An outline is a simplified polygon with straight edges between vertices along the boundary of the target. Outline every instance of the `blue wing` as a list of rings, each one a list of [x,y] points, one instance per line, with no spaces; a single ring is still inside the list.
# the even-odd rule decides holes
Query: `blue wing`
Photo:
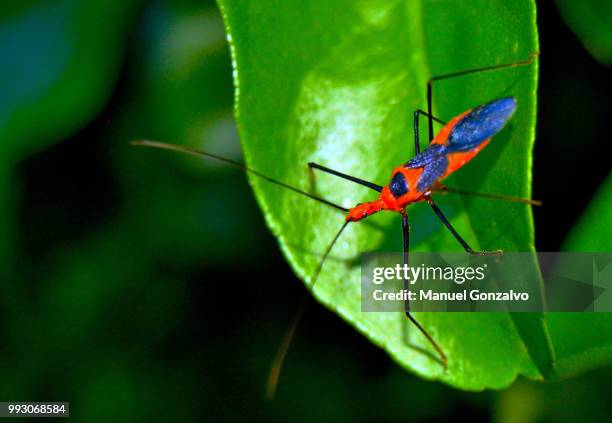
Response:
[[[417,183],[417,189],[421,192],[426,192],[435,182],[439,177],[443,175],[446,170],[448,166],[448,160],[446,155],[440,155],[435,158],[428,164],[424,168],[423,172],[420,176]]]
[[[408,168],[416,168],[425,166],[429,164],[441,155],[446,154],[445,150],[445,146],[437,144],[430,144],[427,148],[418,154],[413,158],[407,162],[404,166]]]
[[[476,147],[486,140],[489,139],[503,129],[516,110],[516,100],[512,97],[507,97],[476,107],[455,124],[448,137],[447,153],[468,151]]]
[[[406,167],[411,168],[416,168],[423,167],[424,169],[417,182],[417,189],[421,192],[425,192],[439,177],[443,175],[446,170],[448,165],[447,152],[447,147],[436,144],[431,144],[428,148],[415,156],[415,157],[405,164]]]
[[[419,178],[416,188],[421,192],[425,192],[446,170],[448,166],[448,160],[447,155],[451,153],[468,151],[477,147],[483,142],[496,134],[503,129],[516,110],[516,102],[514,98],[509,97],[490,102],[475,108],[458,121],[449,133],[447,145],[431,144],[404,165],[409,168],[424,168],[423,172]]]

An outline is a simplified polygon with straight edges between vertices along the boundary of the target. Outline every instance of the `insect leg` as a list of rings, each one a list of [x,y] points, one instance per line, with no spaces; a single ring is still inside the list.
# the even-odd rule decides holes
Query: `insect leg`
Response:
[[[445,79],[462,76],[469,74],[486,71],[490,71],[522,66],[530,65],[540,53],[537,51],[532,53],[524,60],[503,64],[471,69],[451,73],[430,78],[427,84],[427,104],[429,127],[429,135],[430,139],[433,139],[433,132],[432,103],[432,87],[434,82]]]
[[[382,191],[383,187],[368,181],[348,175],[315,163],[311,162],[307,165],[312,169],[317,169],[322,171],[339,177],[356,183],[365,186],[374,190],[378,192]]]
[[[445,216],[440,209],[435,203],[431,197],[427,197],[427,201],[430,205],[437,216],[452,234],[463,247],[467,253],[480,255],[497,254],[501,254],[501,250],[489,252],[490,251],[476,251],[471,248],[463,238],[459,235],[450,222]]]
[[[433,192],[446,193],[453,193],[468,196],[478,197],[517,203],[529,204],[535,206],[541,206],[543,201],[532,199],[506,195],[502,194],[492,193],[485,193],[469,191],[461,189],[448,187],[439,183],[433,190]]]
[[[417,109],[414,113],[414,130],[415,150],[415,154],[418,154],[420,152],[419,131],[419,115],[429,116],[427,113],[420,109]],[[447,123],[439,119],[432,115],[432,119],[442,124],[446,124]],[[430,144],[433,139],[434,138],[430,138],[429,140]]]
[[[448,362],[447,357],[439,345],[435,341],[431,335],[419,324],[410,311],[410,304],[408,298],[405,301],[405,313],[407,317],[428,340],[440,356],[440,358],[445,369],[447,369]],[[403,250],[403,261],[404,265],[408,265],[409,261],[409,241],[410,229],[406,211],[404,209],[401,213],[402,217]],[[404,279],[404,289],[407,291],[409,287],[409,283],[407,279]]]
[[[403,246],[403,264],[408,266],[409,260],[409,246],[410,228],[408,220],[406,211],[404,209],[401,213],[402,217],[402,224]],[[411,318],[410,311],[410,306],[409,299],[405,299],[405,311],[408,317]],[[404,279],[404,289],[408,290],[409,287],[407,279]]]

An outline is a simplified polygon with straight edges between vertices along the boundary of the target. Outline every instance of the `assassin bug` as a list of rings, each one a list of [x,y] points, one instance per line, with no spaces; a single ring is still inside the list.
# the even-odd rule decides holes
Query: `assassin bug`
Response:
[[[427,113],[418,108],[414,113],[414,138],[416,155],[406,163],[393,169],[389,183],[383,186],[340,172],[316,163],[307,163],[311,171],[318,170],[367,187],[377,192],[380,197],[373,201],[361,203],[349,209],[340,206],[332,202],[269,177],[240,163],[209,153],[176,145],[152,141],[133,141],[133,145],[173,150],[214,159],[239,168],[269,182],[283,187],[337,209],[345,213],[345,221],[325,250],[308,286],[306,295],[276,355],[268,378],[268,396],[273,397],[283,362],[296,329],[324,263],[336,242],[349,223],[359,221],[380,211],[390,211],[400,213],[402,220],[404,262],[408,263],[410,229],[406,209],[408,205],[419,202],[427,202],[435,214],[467,253],[480,255],[489,254],[501,254],[501,251],[474,251],[454,228],[431,196],[435,192],[460,194],[537,205],[542,204],[535,200],[490,193],[479,193],[446,187],[440,181],[466,164],[473,158],[504,128],[515,112],[517,104],[513,97],[501,98],[473,108],[458,115],[447,123],[433,116],[432,111],[433,84],[437,81],[479,72],[529,65],[533,62],[538,53],[531,54],[526,60],[510,63],[456,72],[431,78],[427,84]],[[410,311],[410,304],[405,302],[405,315],[428,340],[438,354],[442,365],[447,368],[447,356],[426,329],[419,324]],[[419,118],[422,114],[428,118],[429,145],[421,152],[419,140]],[[433,126],[434,120],[444,126],[434,138]]]

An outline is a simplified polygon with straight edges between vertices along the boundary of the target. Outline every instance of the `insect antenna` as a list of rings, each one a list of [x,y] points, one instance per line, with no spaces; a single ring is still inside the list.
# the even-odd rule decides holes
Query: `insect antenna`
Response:
[[[205,157],[219,161],[227,164],[259,177],[271,183],[285,188],[327,205],[344,212],[348,212],[349,210],[336,204],[307,192],[267,176],[236,161],[214,154],[191,148],[174,144],[148,140],[131,141],[131,146],[140,146],[152,148],[162,149],[180,152],[200,157]]]
[[[445,186],[438,186],[432,191],[442,193],[453,193],[461,195],[485,198],[510,202],[529,204],[535,206],[541,206],[543,201],[531,199],[494,193],[486,193],[474,192],[461,189],[447,187]]]
[[[327,247],[312,277],[312,281],[307,288],[304,298],[299,308],[278,349],[272,364],[269,374],[266,387],[266,394],[269,399],[273,399],[275,394],[283,364],[295,333],[307,305],[310,300],[315,285],[322,268],[334,245],[350,221],[345,221],[330,243]],[[148,140],[139,140],[137,141],[132,141],[131,145],[175,151],[192,155],[199,157],[204,157],[216,160],[227,164],[259,177],[269,182],[310,198],[344,212],[348,212],[349,210],[329,201],[267,176],[236,161],[214,154],[179,145]]]
[[[326,249],[312,277],[312,282],[308,286],[304,298],[287,331],[277,351],[269,372],[266,388],[266,395],[269,400],[273,400],[278,386],[278,382],[285,358],[287,354],[297,328],[300,322],[306,307],[312,296],[313,290],[323,266],[333,247],[350,221],[345,221]]]

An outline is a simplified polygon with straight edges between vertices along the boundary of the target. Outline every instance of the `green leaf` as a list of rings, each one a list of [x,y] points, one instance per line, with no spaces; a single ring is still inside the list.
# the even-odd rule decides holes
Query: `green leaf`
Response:
[[[550,313],[548,320],[550,334],[557,357],[557,373],[559,377],[572,376],[612,362],[612,341],[609,336],[612,331],[612,313]],[[612,242],[610,236],[612,232],[612,225],[609,218],[612,213],[612,175],[610,175],[598,190],[588,207],[572,230],[564,245],[563,250],[582,252],[612,252]]]
[[[583,0],[579,1],[571,0],[556,0],[557,6],[562,16],[566,23],[579,38],[585,47],[597,61],[608,65],[612,65],[612,3],[608,0]]]
[[[251,167],[304,190],[314,189],[322,196],[348,207],[376,197],[372,190],[320,173],[312,185],[306,163],[313,161],[379,184],[387,184],[393,167],[402,164],[414,154],[412,115],[417,108],[425,108],[426,81],[430,76],[524,59],[538,49],[534,5],[531,1],[502,2],[476,1],[466,7],[462,1],[435,2],[367,1],[285,2],[220,0],[229,35],[236,72],[237,118],[245,159]],[[449,372],[420,349],[433,351],[427,341],[398,313],[360,313],[360,282],[359,253],[369,251],[401,251],[400,216],[382,212],[364,222],[349,225],[325,265],[315,289],[315,296],[404,366],[422,376],[467,389],[500,388],[508,385],[520,374],[538,378],[551,366],[552,356],[540,314],[515,320],[508,314],[421,313],[417,317],[449,355]],[[434,113],[446,121],[469,108],[510,94],[517,98],[518,110],[512,122],[474,161],[448,180],[448,184],[466,189],[529,196],[531,156],[534,135],[537,65],[465,76],[436,84],[434,91]],[[255,178],[250,179],[258,201],[289,262],[301,279],[309,281],[323,251],[343,223],[343,214]],[[475,248],[533,252],[533,227],[530,209],[524,205],[442,196],[438,202],[458,230]],[[461,248],[425,204],[409,208],[413,251],[455,251]]]

